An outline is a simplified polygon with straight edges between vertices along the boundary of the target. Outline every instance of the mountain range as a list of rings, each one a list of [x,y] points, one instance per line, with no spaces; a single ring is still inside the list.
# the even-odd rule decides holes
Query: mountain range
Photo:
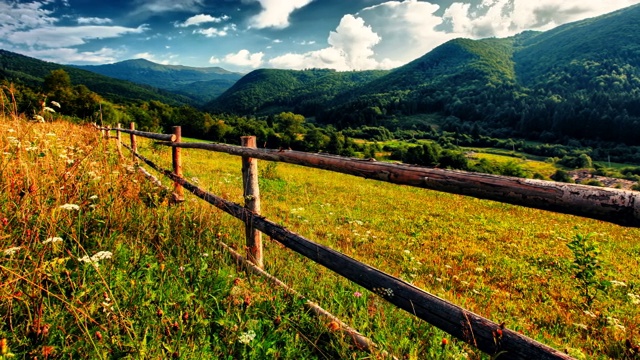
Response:
[[[123,101],[155,99],[173,105],[190,104],[211,112],[244,115],[265,115],[288,111],[315,118],[317,122],[334,125],[338,128],[366,126],[384,126],[392,130],[409,126],[405,119],[421,114],[435,114],[439,120],[412,121],[410,127],[417,130],[429,131],[436,127],[444,130],[503,138],[522,137],[550,142],[571,138],[623,142],[630,144],[640,144],[640,42],[636,36],[640,31],[640,4],[602,16],[564,25],[545,32],[527,31],[509,38],[455,39],[443,44],[421,57],[397,69],[341,72],[324,69],[294,70],[258,69],[243,76],[218,68],[197,68],[156,64],[141,59],[106,65],[73,67],[45,62],[0,50],[0,78],[37,85],[52,69],[65,68],[75,83],[81,83],[108,99]]]
[[[192,67],[177,65],[162,65],[143,59],[134,59],[111,64],[76,66],[75,67],[118,79],[126,80],[136,83],[149,85],[156,88],[187,96],[193,99],[199,104],[203,104],[214,99],[232,86],[243,74],[228,71],[219,67]]]

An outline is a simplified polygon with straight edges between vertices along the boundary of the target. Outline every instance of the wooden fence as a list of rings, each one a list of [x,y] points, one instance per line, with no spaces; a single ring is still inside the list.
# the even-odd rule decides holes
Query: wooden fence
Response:
[[[261,216],[260,211],[256,159],[284,162],[339,172],[378,180],[487,199],[603,220],[622,225],[640,227],[640,193],[621,190],[449,170],[427,168],[402,164],[393,164],[321,154],[255,148],[255,137],[242,137],[243,146],[205,143],[184,143],[180,141],[180,127],[174,127],[174,134],[168,135],[135,131],[132,122],[130,129],[116,128],[100,128],[108,139],[110,130],[116,130],[117,147],[120,152],[120,131],[131,135],[131,150],[135,160],[139,159],[174,181],[174,199],[181,201],[183,188],[245,223],[247,239],[247,258],[261,270],[263,262],[260,231],[290,249],[379,295],[389,302],[402,309],[491,355],[500,354],[500,359],[571,359],[567,355],[431,294],[408,283],[295,233]],[[182,147],[222,152],[242,157],[245,206],[234,203],[205,191],[182,177],[180,151]],[[135,135],[159,140],[158,144],[173,147],[173,170],[163,169],[137,152]],[[354,338],[361,340],[361,336],[354,331]]]

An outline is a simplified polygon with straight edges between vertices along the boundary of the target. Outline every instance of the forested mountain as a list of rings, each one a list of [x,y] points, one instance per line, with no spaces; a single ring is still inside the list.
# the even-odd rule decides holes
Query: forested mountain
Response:
[[[25,56],[0,49],[0,79],[34,88],[41,87],[45,77],[55,70],[62,69],[69,74],[71,81],[75,84],[82,84],[90,90],[99,94],[106,99],[118,103],[126,103],[136,101],[146,101],[157,100],[167,104],[176,105],[188,104],[194,101],[187,97],[171,93],[165,90],[160,90],[147,85],[141,85],[126,81],[114,79],[103,75],[69,66],[48,62]]]
[[[640,144],[640,43],[636,35],[640,32],[640,4],[602,16],[565,25],[546,32],[525,32],[506,39],[452,40],[408,64],[387,73],[375,72],[368,79],[357,76],[358,72],[344,73],[321,71],[304,72],[281,70],[258,70],[246,75],[208,107],[222,112],[261,113],[292,111],[315,117],[321,122],[334,125],[339,128],[365,126],[401,127],[404,116],[418,114],[438,114],[442,120],[440,126],[444,130],[481,134],[500,138],[519,137],[556,142],[572,138]],[[325,74],[327,80],[339,82],[328,91],[323,91],[318,74]],[[311,95],[313,106],[301,106],[306,95]],[[349,77],[358,77],[358,81],[342,84]]]
[[[327,69],[315,69],[299,71],[295,70],[259,69],[246,75],[219,97],[205,106],[207,110],[242,114],[261,113],[274,113],[279,112],[283,109],[310,116],[318,112],[333,99],[351,91],[358,86],[367,83],[388,73],[380,70],[354,72],[339,72]]]
[[[235,82],[241,78],[242,74],[228,71],[219,67],[192,67],[177,65],[162,65],[143,59],[134,59],[111,64],[97,65],[75,66],[79,68],[115,78],[152,86],[161,89],[184,94],[203,104],[215,98],[231,87]]]

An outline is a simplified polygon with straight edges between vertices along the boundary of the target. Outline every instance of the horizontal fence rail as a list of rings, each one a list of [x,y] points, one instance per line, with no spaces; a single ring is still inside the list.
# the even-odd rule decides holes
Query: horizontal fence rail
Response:
[[[333,171],[371,179],[485,199],[601,220],[629,227],[640,227],[640,193],[616,189],[531,179],[527,179],[454,170],[450,170],[356,159],[324,154],[313,154],[297,151],[247,148],[225,144],[207,143],[159,142],[159,144],[175,147],[201,149],[266,160],[282,162]]]
[[[97,129],[104,130],[111,130],[126,133],[133,135],[140,136],[151,139],[161,141],[176,141],[176,134],[163,134],[148,132],[140,131],[131,129],[119,128],[111,128],[105,127]]]
[[[161,168],[153,162],[135,151],[134,155],[148,165],[180,185],[198,197],[227,213],[254,227],[294,251],[377,294],[389,302],[404,310],[489,354],[498,355],[500,359],[573,359],[566,354],[538,342],[440,298],[401,280],[334,250],[305,238],[251,211],[240,205],[224,199],[202,189],[168,170]],[[248,153],[242,153],[246,156],[254,156]]]

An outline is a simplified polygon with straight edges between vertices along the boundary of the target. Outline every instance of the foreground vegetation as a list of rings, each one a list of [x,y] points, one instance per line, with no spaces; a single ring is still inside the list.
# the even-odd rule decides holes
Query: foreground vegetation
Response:
[[[245,273],[216,248],[217,239],[230,236],[215,224],[219,215],[191,201],[181,206],[167,207],[166,192],[153,186],[127,161],[122,162],[108,150],[93,129],[62,122],[44,124],[1,118],[0,124],[0,255],[0,359],[17,358],[142,358],[227,359],[250,358],[329,358],[364,357],[349,338],[332,331],[328,324],[310,316],[300,300],[268,286]]]
[[[214,245],[219,238],[242,250],[244,232],[239,222],[189,196],[181,206],[166,206],[167,194],[147,182],[125,159],[121,166],[111,144],[109,153],[93,131],[64,123],[39,124],[7,119],[0,123],[0,143],[3,149],[0,203],[1,294],[3,350],[19,357],[46,356],[225,358],[368,358],[345,336],[331,330],[335,326],[309,316],[301,302],[240,271]],[[640,333],[640,263],[639,231],[592,220],[378,182],[294,166],[261,162],[261,185],[263,214],[299,233],[410,282],[430,292],[579,358],[633,358]],[[381,298],[266,240],[266,269],[309,297],[379,344],[382,349],[407,358],[481,358],[477,350],[448,338],[446,334],[385,303]],[[196,150],[185,152],[184,175],[204,188],[237,202],[242,202],[239,158]],[[169,169],[170,150],[142,141],[140,150]]]

